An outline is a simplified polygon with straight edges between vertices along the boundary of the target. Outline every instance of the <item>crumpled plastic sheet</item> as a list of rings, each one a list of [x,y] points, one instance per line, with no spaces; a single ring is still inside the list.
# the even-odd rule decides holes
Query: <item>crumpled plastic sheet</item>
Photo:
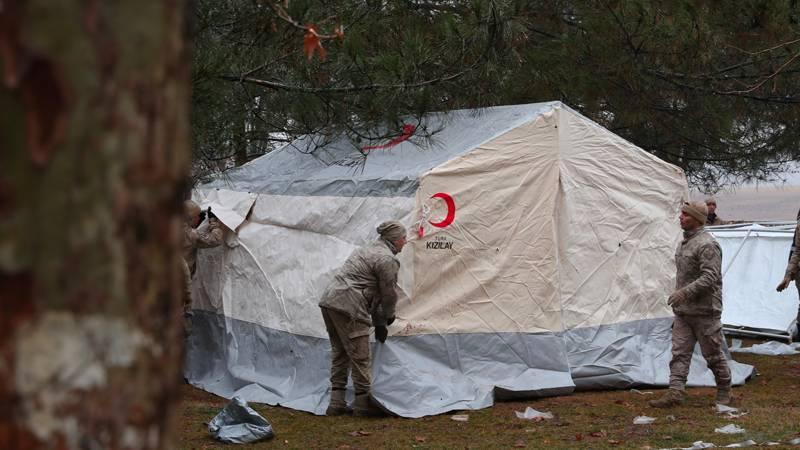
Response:
[[[555,416],[550,412],[541,412],[534,409],[528,406],[525,411],[521,412],[515,411],[516,417],[520,419],[524,419],[528,420],[535,419],[551,419]]]
[[[731,352],[748,353],[773,356],[790,355],[794,355],[800,353],[797,349],[800,345],[800,343],[795,343],[790,345],[775,341],[770,341],[760,344],[756,344],[750,347],[745,348],[741,347],[742,341],[738,339],[733,339],[732,345],[729,349]]]
[[[693,443],[692,447],[682,447],[659,449],[662,450],[693,450],[709,448],[743,448],[757,446],[768,446],[783,445],[779,442],[767,442],[760,444],[752,440],[747,440],[745,441],[739,442],[719,447],[714,444],[701,441],[697,441]],[[786,445],[800,445],[800,437],[787,442]]]
[[[729,424],[725,426],[720,428],[715,428],[715,433],[730,434],[737,434],[744,433],[747,431],[735,424]]]
[[[236,396],[208,424],[209,432],[218,440],[228,443],[250,443],[274,437],[274,432],[270,423],[253,409],[240,397]]]
[[[693,443],[691,447],[681,448],[679,449],[682,450],[692,450],[710,448],[716,447],[716,445],[712,443],[709,443],[701,441],[697,441]],[[676,449],[669,449],[672,450],[678,450]]]
[[[646,416],[638,416],[634,418],[633,423],[635,425],[641,425],[652,424],[656,419],[652,417]]]
[[[696,450],[710,448],[716,448],[717,446],[713,443],[706,442],[702,441],[695,441],[691,447],[683,447],[665,448],[659,450]]]
[[[753,440],[749,440],[745,441],[731,444],[725,446],[725,448],[741,448],[754,446],[759,445]]]
[[[631,393],[635,393],[641,395],[651,395],[655,394],[651,391],[641,391],[637,389],[633,388],[634,389],[630,389],[630,390]]]
[[[736,408],[725,405],[720,404],[716,404],[716,410],[717,414],[720,414],[728,418],[737,418],[748,414],[747,412],[743,412]]]

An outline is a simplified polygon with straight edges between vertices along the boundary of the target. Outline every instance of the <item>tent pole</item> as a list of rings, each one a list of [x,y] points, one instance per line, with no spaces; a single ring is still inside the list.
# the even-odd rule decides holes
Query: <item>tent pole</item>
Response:
[[[725,276],[725,275],[732,265],[738,256],[744,245],[746,241],[750,235],[753,229],[747,231],[745,236],[742,240],[734,255],[728,263],[723,271],[722,275],[723,281]]]
[[[741,329],[735,328],[731,328],[723,326],[723,330],[726,334],[737,335],[735,334],[750,336],[769,337],[783,340],[792,341],[791,335],[785,334],[780,334],[764,332],[748,330]]]

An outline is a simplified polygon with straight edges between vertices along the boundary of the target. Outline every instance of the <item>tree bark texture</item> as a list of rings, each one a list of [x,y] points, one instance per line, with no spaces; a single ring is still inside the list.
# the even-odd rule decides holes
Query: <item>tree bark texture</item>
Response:
[[[0,2],[0,406],[0,448],[27,449],[119,448],[146,449],[167,447],[181,379],[183,344],[181,314],[182,273],[180,268],[181,202],[190,159],[188,132],[189,64],[185,38],[185,6],[183,0],[105,2],[98,0],[4,0]]]

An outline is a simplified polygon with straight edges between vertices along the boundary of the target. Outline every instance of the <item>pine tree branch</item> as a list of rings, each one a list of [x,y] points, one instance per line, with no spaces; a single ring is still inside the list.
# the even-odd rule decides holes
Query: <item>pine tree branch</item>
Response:
[[[228,81],[236,81],[253,84],[277,90],[306,93],[348,93],[368,91],[414,89],[454,80],[475,69],[472,66],[466,69],[451,75],[436,78],[415,83],[381,84],[379,83],[367,85],[343,87],[315,88],[291,85],[283,83],[265,80],[247,76],[220,75],[217,78]]]

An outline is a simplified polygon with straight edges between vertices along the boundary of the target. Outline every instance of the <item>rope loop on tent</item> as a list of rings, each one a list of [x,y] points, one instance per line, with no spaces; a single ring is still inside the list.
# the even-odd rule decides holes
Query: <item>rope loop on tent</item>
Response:
[[[413,223],[413,228],[417,230],[417,234],[419,239],[424,238],[424,224],[428,222],[432,214],[432,209],[430,205],[426,202],[422,204],[421,212],[419,220]]]

